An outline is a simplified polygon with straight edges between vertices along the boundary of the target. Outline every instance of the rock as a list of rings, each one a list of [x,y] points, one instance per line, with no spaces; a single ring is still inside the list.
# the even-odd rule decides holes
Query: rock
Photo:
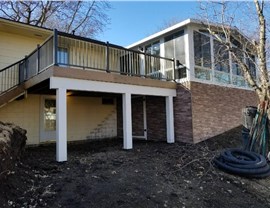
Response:
[[[27,138],[26,135],[27,131],[13,124],[0,122],[0,175],[0,179],[2,179],[7,172],[11,170],[14,166],[16,161],[20,159],[21,155],[24,150]]]

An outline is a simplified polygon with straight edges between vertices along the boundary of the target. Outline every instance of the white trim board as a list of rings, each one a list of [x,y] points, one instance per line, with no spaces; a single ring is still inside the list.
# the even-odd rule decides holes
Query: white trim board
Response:
[[[51,77],[50,80],[50,89],[60,89],[58,88],[66,89],[82,91],[93,91],[97,92],[116,93],[128,93],[142,95],[164,96],[176,96],[176,89],[171,89],[154,87],[144,86],[140,86],[127,84],[123,84],[106,82],[95,81],[85,80],[74,79],[58,77]]]

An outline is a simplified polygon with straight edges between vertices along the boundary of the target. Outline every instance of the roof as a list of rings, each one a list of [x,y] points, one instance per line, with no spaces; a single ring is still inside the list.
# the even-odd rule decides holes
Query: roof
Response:
[[[190,19],[192,18],[188,19],[187,19],[172,26],[161,31],[151,35],[130,45],[126,47],[128,48],[132,48],[136,46],[138,46],[151,40],[156,39],[164,35],[174,31],[180,28],[188,25],[191,24],[203,25],[204,24],[202,20],[194,19]],[[250,42],[251,42],[247,36],[245,35],[235,27],[231,28],[231,29],[235,30],[240,35],[246,39]],[[216,23],[210,23],[211,27],[212,26],[219,27],[220,27],[220,25]],[[209,24],[209,23],[205,23],[208,24]]]
[[[42,38],[43,39],[47,37],[52,34],[53,30],[47,28],[31,25],[25,23],[19,22],[0,17],[0,31],[10,33],[32,37],[38,38]]]

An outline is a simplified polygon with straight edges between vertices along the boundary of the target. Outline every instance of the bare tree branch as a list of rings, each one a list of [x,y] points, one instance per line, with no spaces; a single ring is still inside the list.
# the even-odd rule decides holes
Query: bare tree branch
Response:
[[[266,41],[266,32],[265,27],[266,29],[265,19],[263,13],[263,9],[264,1],[262,1],[262,8],[260,5],[258,1],[259,0],[254,0],[256,7],[259,23],[259,43],[256,48],[257,48],[257,53],[259,61],[259,69],[261,73],[261,77],[262,85],[267,86],[268,88],[269,81],[266,64],[266,53],[265,49]]]
[[[70,33],[74,29],[78,35],[83,35],[89,37],[94,37],[97,33],[102,32],[103,28],[109,23],[109,19],[106,13],[109,8],[110,10],[110,4],[105,0],[96,1],[96,0],[90,1],[24,1],[0,1],[0,17],[4,17],[16,21],[21,21],[28,24],[44,27],[55,28],[64,32]]]

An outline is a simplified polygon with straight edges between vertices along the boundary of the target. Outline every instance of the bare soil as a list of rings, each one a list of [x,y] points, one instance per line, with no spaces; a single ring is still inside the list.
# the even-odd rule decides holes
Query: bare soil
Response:
[[[270,179],[247,179],[225,173],[212,166],[211,160],[224,148],[241,146],[241,127],[196,145],[179,143],[169,144],[165,142],[143,141],[134,141],[134,150],[122,151],[122,140],[118,139],[99,141],[92,141],[81,143],[73,143],[68,145],[68,162],[62,163],[55,162],[55,144],[46,145],[32,148],[27,148],[21,161],[17,163],[15,169],[9,173],[0,185],[0,207],[72,207],[81,208],[126,207],[130,208],[191,207],[228,207],[232,208],[239,207],[259,208],[270,207]]]

